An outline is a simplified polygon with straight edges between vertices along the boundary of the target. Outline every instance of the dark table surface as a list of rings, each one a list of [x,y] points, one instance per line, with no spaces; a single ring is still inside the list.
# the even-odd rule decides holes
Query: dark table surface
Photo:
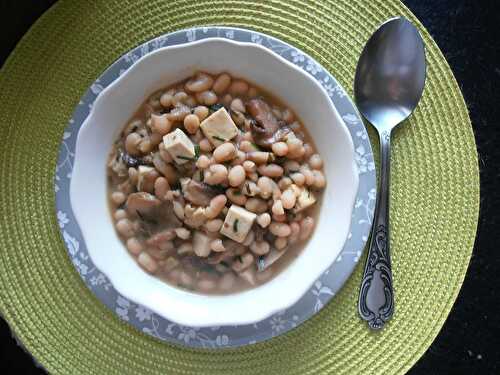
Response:
[[[469,109],[479,153],[481,176],[481,209],[477,237],[472,258],[465,281],[452,311],[437,338],[424,355],[412,369],[409,374],[500,374],[500,314],[496,308],[500,307],[500,249],[500,231],[497,226],[499,222],[500,199],[496,189],[500,188],[500,153],[497,149],[499,140],[497,127],[500,116],[500,45],[496,31],[500,26],[500,2],[492,0],[404,0],[405,4],[413,11],[433,36],[449,62],[462,90]],[[0,66],[9,54],[26,31],[55,0],[0,0]],[[35,367],[31,357],[20,348],[12,337],[6,323],[0,319],[0,374],[44,374],[43,370]]]

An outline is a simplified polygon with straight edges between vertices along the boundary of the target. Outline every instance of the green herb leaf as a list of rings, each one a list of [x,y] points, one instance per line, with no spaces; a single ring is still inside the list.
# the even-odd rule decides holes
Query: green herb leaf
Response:
[[[218,103],[210,106],[209,105],[209,110],[211,113],[215,112],[224,107],[222,104]]]
[[[238,227],[239,219],[235,219],[235,221],[233,223],[233,230],[234,232],[238,232]]]
[[[243,261],[241,255],[239,255],[235,258],[241,263],[243,263]]]
[[[261,149],[258,145],[253,142],[251,142],[252,145],[256,151],[261,151]]]
[[[179,156],[176,156],[176,158],[184,160],[193,161],[197,160],[193,157],[189,157],[181,155],[177,155]]]
[[[198,159],[200,155],[200,147],[197,143],[194,147],[195,153],[195,158]]]
[[[234,190],[233,193],[234,195],[238,196],[242,194],[241,191],[237,190]]]
[[[213,138],[222,142],[226,142],[226,139],[222,138],[223,137],[219,137],[215,135],[214,134]]]

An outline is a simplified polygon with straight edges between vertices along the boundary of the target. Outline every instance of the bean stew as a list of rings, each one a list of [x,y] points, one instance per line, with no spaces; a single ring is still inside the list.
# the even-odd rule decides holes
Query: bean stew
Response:
[[[322,160],[304,126],[292,111],[273,96],[248,82],[225,73],[215,75],[199,72],[189,78],[151,95],[126,125],[113,145],[107,164],[109,202],[115,228],[130,254],[145,271],[174,286],[203,294],[229,294],[261,285],[275,276],[295,259],[313,232],[323,190],[326,184]]]

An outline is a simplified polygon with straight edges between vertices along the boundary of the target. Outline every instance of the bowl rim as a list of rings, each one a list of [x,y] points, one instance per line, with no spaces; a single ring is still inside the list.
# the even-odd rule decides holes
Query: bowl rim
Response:
[[[70,199],[73,212],[84,239],[86,238],[84,226],[79,217],[78,203],[75,196],[75,189],[80,161],[77,157],[80,148],[79,143],[87,131],[92,128],[87,124],[92,123],[93,117],[103,101],[105,101],[106,95],[112,92],[129,75],[140,69],[142,63],[153,56],[175,50],[188,48],[199,45],[214,43],[219,43],[235,45],[241,47],[248,47],[259,50],[277,60],[294,74],[299,74],[315,87],[327,99],[326,101],[348,143],[351,154],[349,158],[352,162],[352,175],[355,187],[352,192],[351,214],[353,210],[354,201],[359,187],[359,179],[357,167],[354,156],[354,145],[350,134],[344,122],[324,88],[310,75],[298,67],[272,51],[256,43],[235,41],[219,37],[211,37],[205,39],[159,48],[143,56],[138,60],[124,73],[103,90],[97,97],[91,110],[79,130],[76,143],[75,159],[73,171],[73,177],[70,184]],[[295,304],[307,291],[322,273],[331,266],[331,262],[325,262],[321,272],[316,272],[308,278],[308,282],[301,282],[300,292],[294,294],[285,299],[281,299],[282,303],[271,307],[256,310],[252,319],[245,318],[237,319],[236,317],[228,321],[225,316],[218,320],[213,320],[208,323],[197,323],[190,320],[185,320],[182,315],[172,315],[170,310],[167,315],[162,309],[153,306],[138,295],[122,288],[119,281],[120,276],[101,263],[99,259],[93,256],[89,245],[88,252],[97,268],[108,277],[115,289],[121,294],[127,298],[150,309],[160,315],[179,324],[195,327],[202,327],[224,325],[241,325],[254,323],[264,319]],[[247,292],[214,297],[203,294],[202,298],[231,298],[237,295],[243,295]],[[350,226],[350,220],[344,237],[338,253],[340,253],[346,241]],[[179,289],[170,286],[169,288],[179,292]],[[273,281],[261,285],[262,288]],[[182,294],[187,293],[192,295],[193,293],[181,291]],[[147,275],[156,280],[153,276]],[[259,288],[252,288],[251,291]],[[169,285],[160,281],[164,285]]]

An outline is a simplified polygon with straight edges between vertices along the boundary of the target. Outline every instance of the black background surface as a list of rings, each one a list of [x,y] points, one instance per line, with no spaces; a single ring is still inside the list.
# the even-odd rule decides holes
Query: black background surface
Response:
[[[473,255],[464,284],[452,311],[435,341],[409,373],[413,375],[426,374],[500,374],[500,315],[499,311],[500,263],[500,238],[498,229],[500,201],[497,191],[500,173],[500,154],[498,150],[500,91],[500,1],[490,0],[404,0],[405,4],[413,11],[433,36],[449,62],[462,90],[470,112],[480,158],[481,182],[481,208],[478,231]],[[0,0],[0,65],[2,65],[18,41],[41,14],[53,4],[56,0]],[[12,337],[6,323],[0,319],[0,374],[43,374],[44,372],[33,364],[32,358],[20,348]]]

